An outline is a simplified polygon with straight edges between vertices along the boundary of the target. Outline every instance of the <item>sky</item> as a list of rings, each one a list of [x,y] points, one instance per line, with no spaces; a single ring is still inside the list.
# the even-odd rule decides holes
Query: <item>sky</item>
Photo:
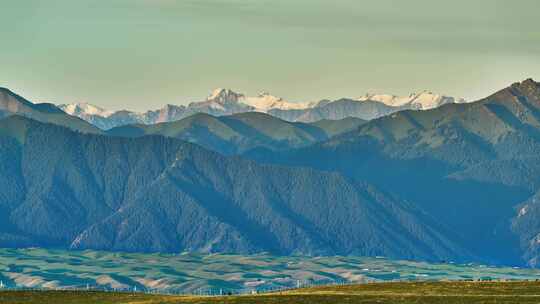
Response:
[[[165,104],[183,104],[204,99],[213,88],[222,87],[252,95],[265,91],[292,101],[315,101],[326,98],[357,97],[369,92],[401,95],[423,90],[470,99],[481,98],[512,83],[531,77],[540,80],[540,1],[536,0],[406,0],[184,0],[92,0],[19,0],[0,2],[0,86],[7,87],[35,102],[71,103],[87,102],[111,109],[144,110],[158,108]]]

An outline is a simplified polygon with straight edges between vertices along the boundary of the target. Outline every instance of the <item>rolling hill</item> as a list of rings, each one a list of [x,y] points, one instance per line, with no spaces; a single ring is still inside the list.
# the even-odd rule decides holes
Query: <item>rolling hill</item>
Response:
[[[177,121],[150,125],[139,124],[117,127],[107,131],[108,135],[127,137],[138,137],[148,135],[159,135],[176,138],[198,144],[205,148],[227,155],[249,153],[252,149],[275,150],[283,150],[301,147],[325,140],[335,135],[353,130],[365,122],[356,118],[351,118],[336,121],[326,120],[311,124],[288,122],[263,113],[253,112],[249,112],[227,116],[215,116],[199,113]]]

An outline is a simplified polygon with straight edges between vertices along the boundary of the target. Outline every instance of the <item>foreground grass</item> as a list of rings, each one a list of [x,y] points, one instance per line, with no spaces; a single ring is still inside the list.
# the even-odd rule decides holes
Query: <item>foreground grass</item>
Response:
[[[219,297],[184,297],[132,294],[91,292],[38,292],[8,291],[0,292],[0,303],[5,304],[20,303],[37,304],[60,303],[103,304],[114,303],[147,304],[160,303],[169,304],[173,303],[186,304],[271,304],[283,303],[302,304],[333,303],[347,304],[378,303],[384,304],[389,303],[405,304],[414,303],[454,304],[463,303],[540,303],[540,282],[430,282],[412,283],[381,283],[357,285],[319,287],[266,295]]]
[[[117,293],[95,292],[58,291],[0,291],[0,303],[5,304],[17,303],[39,304],[92,304],[141,303],[183,303],[177,302],[178,298],[140,294]]]

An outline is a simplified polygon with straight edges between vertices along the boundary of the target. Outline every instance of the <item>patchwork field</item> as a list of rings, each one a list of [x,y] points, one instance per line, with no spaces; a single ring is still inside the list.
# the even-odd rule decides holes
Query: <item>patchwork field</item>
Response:
[[[142,303],[151,304],[156,303],[227,304],[259,304],[282,303],[303,304],[334,303],[346,304],[377,303],[384,304],[389,303],[404,304],[415,303],[452,304],[465,303],[469,304],[504,303],[540,303],[540,283],[533,282],[393,282],[391,283],[375,283],[356,285],[322,287],[302,289],[279,293],[262,295],[210,297],[189,297],[135,294],[131,293],[77,292],[68,291],[26,292],[18,291],[0,292],[0,302],[6,304],[25,303],[29,304],[40,303],[88,304],[129,303]]]
[[[256,291],[263,292],[325,284],[360,283],[390,281],[461,280],[540,280],[540,271],[533,269],[490,267],[483,265],[460,265],[449,263],[432,264],[420,262],[400,261],[378,258],[350,257],[279,257],[267,255],[257,255],[245,256],[238,255],[154,254],[134,254],[91,251],[70,251],[35,249],[0,249],[0,286],[8,288],[73,289],[140,291],[154,291],[162,293],[207,295],[244,294]]]

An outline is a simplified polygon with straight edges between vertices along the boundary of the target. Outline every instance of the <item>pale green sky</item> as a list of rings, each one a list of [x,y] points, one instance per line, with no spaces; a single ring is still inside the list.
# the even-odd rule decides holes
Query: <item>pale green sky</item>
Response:
[[[531,77],[540,79],[540,1],[536,0],[393,0],[362,1],[358,0],[199,0],[187,1],[159,0],[105,0],[99,1],[47,0],[0,1],[0,85],[11,88],[33,100],[61,103],[85,101],[113,109],[125,108],[139,110],[159,107],[166,103],[179,104],[202,99],[215,87],[226,87],[252,95],[264,90],[287,99],[300,101],[363,95],[366,91],[402,94],[424,89],[467,98],[480,97],[516,81]]]

